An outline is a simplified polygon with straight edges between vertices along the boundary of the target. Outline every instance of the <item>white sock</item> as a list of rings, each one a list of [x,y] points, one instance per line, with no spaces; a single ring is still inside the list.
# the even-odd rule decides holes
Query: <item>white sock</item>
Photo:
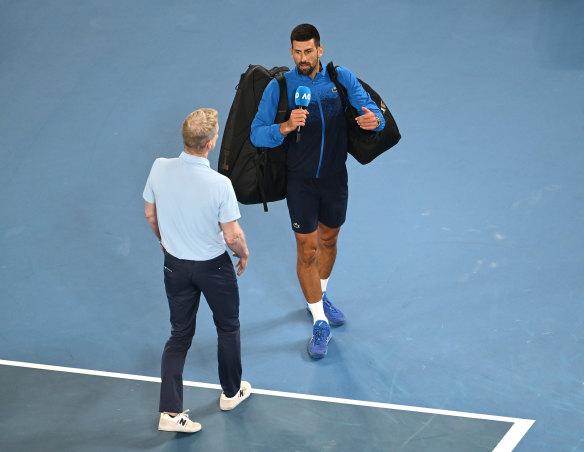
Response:
[[[313,323],[314,325],[317,321],[322,320],[328,323],[328,321],[324,313],[322,298],[321,300],[315,303],[308,303],[309,308],[313,316]]]
[[[321,287],[322,292],[326,292],[327,285],[329,280],[329,278],[325,279],[320,279]]]

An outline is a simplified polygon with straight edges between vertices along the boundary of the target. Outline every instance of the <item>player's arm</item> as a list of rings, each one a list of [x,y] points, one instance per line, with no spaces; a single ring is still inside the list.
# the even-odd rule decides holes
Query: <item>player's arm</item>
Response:
[[[344,67],[339,67],[337,70],[339,82],[347,89],[348,98],[351,105],[361,114],[356,119],[357,124],[364,130],[368,130],[379,131],[383,129],[385,125],[385,121],[382,113],[370,96],[364,89],[353,73]]]
[[[253,145],[257,147],[267,147],[271,148],[279,146],[283,141],[285,137],[281,131],[281,125],[274,123],[277,113],[280,94],[280,88],[276,79],[272,79],[266,87],[263,94],[255,117],[251,125],[251,129],[250,138]]]

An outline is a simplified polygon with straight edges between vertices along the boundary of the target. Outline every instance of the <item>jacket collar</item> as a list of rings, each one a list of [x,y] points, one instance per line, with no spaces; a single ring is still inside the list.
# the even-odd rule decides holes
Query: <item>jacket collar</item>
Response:
[[[295,66],[293,72],[299,77],[308,79],[314,82],[318,81],[321,78],[325,77],[326,71],[325,67],[324,69],[322,65],[322,64],[319,60],[319,64],[320,68],[319,71],[315,76],[314,80],[311,80],[309,76],[301,74],[298,72],[298,68],[299,67]]]

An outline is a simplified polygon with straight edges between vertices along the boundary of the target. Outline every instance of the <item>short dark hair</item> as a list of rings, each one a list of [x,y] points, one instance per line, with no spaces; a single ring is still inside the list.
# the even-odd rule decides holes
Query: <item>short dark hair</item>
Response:
[[[292,30],[290,38],[291,44],[293,44],[293,41],[302,41],[300,42],[308,41],[314,39],[316,47],[320,47],[320,36],[318,31],[313,25],[309,24],[300,24]]]

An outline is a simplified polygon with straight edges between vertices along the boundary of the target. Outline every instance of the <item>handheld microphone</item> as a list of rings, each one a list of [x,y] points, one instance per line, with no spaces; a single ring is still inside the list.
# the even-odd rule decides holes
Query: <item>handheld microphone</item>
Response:
[[[299,86],[296,91],[295,96],[295,103],[298,108],[303,109],[309,105],[311,97],[311,93],[309,88],[305,86]],[[298,126],[297,131],[297,137],[296,142],[300,142],[301,132],[301,126]]]

